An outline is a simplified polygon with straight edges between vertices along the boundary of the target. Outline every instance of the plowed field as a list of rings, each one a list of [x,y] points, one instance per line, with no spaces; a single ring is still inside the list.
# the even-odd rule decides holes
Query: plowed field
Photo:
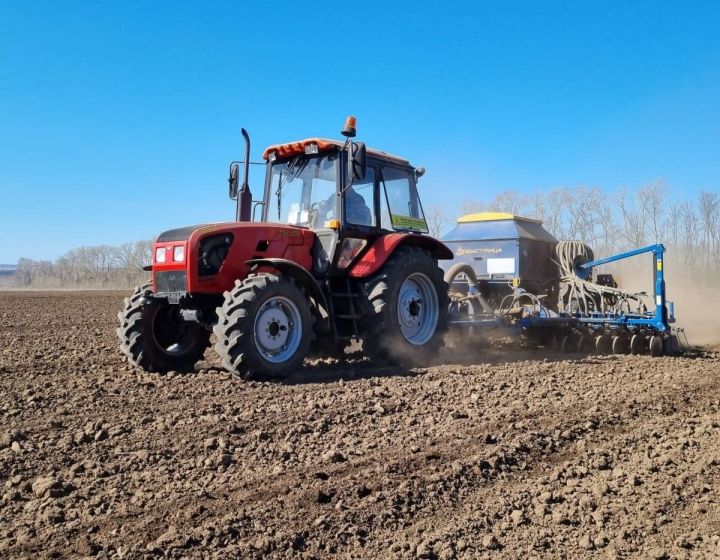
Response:
[[[199,558],[706,558],[720,555],[720,356],[712,346],[692,357],[571,356],[510,348],[475,349],[464,346],[445,350],[436,363],[414,371],[377,369],[365,362],[312,365],[283,382],[239,382],[218,368],[210,353],[193,374],[150,374],[130,369],[121,359],[114,328],[123,293],[20,293],[0,293],[0,557]]]

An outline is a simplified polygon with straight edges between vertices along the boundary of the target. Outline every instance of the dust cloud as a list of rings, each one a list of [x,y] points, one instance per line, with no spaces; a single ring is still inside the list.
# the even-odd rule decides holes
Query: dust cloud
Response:
[[[716,272],[702,272],[698,266],[691,269],[683,262],[682,256],[667,251],[664,259],[666,294],[668,300],[674,303],[676,321],[673,326],[685,329],[688,341],[692,345],[703,345],[720,343],[720,275]],[[652,295],[653,289],[652,255],[644,255],[624,262],[616,263],[612,267],[608,266],[606,271],[614,274],[620,288],[634,290],[643,290]],[[647,302],[652,306],[652,297]]]

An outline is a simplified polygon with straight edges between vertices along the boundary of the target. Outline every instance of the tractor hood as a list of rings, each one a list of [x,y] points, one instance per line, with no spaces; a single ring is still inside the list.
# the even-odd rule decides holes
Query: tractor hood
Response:
[[[226,223],[192,225],[165,231],[158,236],[155,243],[168,243],[178,241],[193,241],[210,234],[231,233],[236,233],[241,236],[249,235],[262,237],[269,242],[274,239],[283,239],[293,244],[300,244],[307,237],[314,237],[314,233],[306,229],[284,224],[246,222],[224,222]]]
[[[202,224],[200,225],[188,226],[165,231],[159,235],[156,241],[160,243],[166,242],[187,240],[192,232],[201,228],[206,227],[206,225]]]
[[[185,291],[193,293],[221,293],[232,288],[236,279],[246,277],[250,270],[246,262],[254,259],[281,258],[291,260],[306,269],[310,269],[312,262],[311,252],[315,239],[314,231],[282,224],[247,222],[228,222],[216,224],[189,226],[166,231],[159,235],[153,247],[153,277],[156,291]]]

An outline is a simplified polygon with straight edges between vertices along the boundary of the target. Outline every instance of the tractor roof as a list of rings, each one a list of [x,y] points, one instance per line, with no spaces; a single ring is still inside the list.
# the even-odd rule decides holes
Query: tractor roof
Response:
[[[289,143],[274,145],[267,148],[263,153],[263,158],[267,160],[272,152],[276,153],[277,157],[282,158],[305,153],[305,147],[315,143],[318,147],[318,151],[326,151],[336,149],[340,149],[344,146],[345,142],[336,140],[317,138],[310,138]],[[370,155],[405,165],[409,164],[408,160],[376,149],[368,148],[367,151]]]

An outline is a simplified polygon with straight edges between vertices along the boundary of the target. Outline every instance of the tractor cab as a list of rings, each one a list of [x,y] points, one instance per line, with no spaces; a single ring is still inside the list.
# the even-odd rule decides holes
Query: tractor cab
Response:
[[[349,137],[346,142],[317,138],[269,146],[262,154],[267,166],[262,200],[255,200],[250,213],[239,209],[238,214],[249,215],[252,220],[287,225],[313,231],[317,238],[313,251],[313,273],[317,276],[343,272],[364,248],[379,236],[392,232],[427,233],[428,229],[417,189],[417,180],[424,172],[424,168],[415,168],[405,159],[377,150],[366,148],[365,144],[352,142],[351,138],[355,133],[355,122],[351,116],[342,133]],[[238,174],[231,169],[231,182]],[[237,196],[238,204],[242,205],[241,197]]]

